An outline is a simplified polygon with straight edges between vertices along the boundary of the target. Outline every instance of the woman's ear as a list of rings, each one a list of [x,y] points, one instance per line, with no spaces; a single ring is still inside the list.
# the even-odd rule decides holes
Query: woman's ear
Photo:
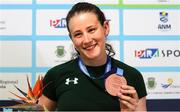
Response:
[[[109,26],[110,28],[109,24],[109,20],[105,20],[107,21],[104,21],[103,27],[104,27],[106,37],[107,37],[110,31],[110,30]]]

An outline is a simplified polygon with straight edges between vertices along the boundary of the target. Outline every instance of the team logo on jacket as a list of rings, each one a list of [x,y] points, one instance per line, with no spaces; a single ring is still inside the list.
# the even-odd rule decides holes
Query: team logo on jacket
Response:
[[[78,78],[75,77],[74,79],[67,78],[65,84],[68,85],[71,83],[74,84],[78,84]]]

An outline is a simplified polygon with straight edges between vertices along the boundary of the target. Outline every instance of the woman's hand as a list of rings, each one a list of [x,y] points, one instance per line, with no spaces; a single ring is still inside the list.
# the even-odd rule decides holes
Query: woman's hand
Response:
[[[134,87],[126,85],[122,85],[120,90],[118,94],[117,95],[119,98],[121,111],[135,111],[138,106],[139,99],[136,91],[134,88]]]

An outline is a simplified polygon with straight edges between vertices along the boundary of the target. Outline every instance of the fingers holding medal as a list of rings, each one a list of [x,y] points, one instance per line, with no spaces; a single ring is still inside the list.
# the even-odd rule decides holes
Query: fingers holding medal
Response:
[[[132,111],[136,110],[136,107],[137,109],[139,99],[136,91],[134,87],[126,85],[122,85],[119,93],[118,94],[119,99],[120,103],[121,111]]]
[[[105,86],[106,90],[110,95],[114,96],[118,96],[119,98],[120,103],[121,111],[131,110],[135,110],[138,104],[138,99],[139,101],[137,93],[134,87],[127,85],[127,83],[126,79],[122,76],[116,74],[112,74],[106,78],[105,82]]]

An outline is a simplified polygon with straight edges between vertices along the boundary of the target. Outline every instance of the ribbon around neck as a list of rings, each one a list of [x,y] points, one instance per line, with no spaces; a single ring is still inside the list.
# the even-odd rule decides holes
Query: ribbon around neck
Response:
[[[103,74],[104,75],[100,75],[102,76],[96,78],[96,77],[91,76],[88,71],[81,58],[79,56],[78,60],[78,64],[80,68],[80,69],[84,74],[93,79],[99,79],[104,78],[114,73],[120,76],[123,76],[123,69],[119,68],[120,67],[112,68],[111,62],[111,58],[108,56],[107,58],[105,70]]]

